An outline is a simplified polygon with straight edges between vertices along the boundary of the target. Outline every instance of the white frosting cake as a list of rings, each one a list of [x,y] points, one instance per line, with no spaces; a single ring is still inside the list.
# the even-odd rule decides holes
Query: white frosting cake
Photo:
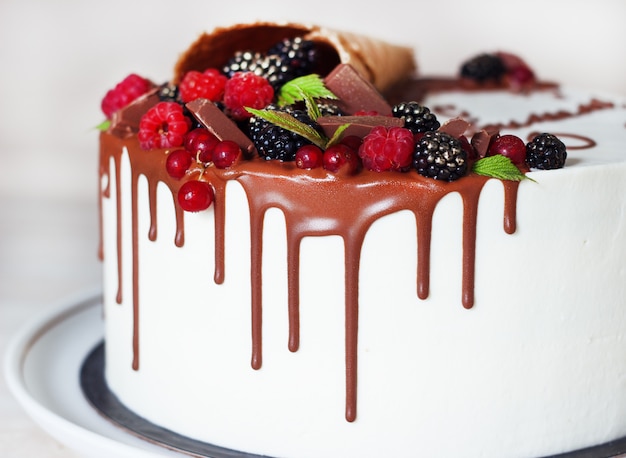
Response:
[[[430,232],[424,225],[431,219],[407,207],[386,215],[384,199],[368,209],[345,208],[346,214],[370,211],[375,217],[352,231],[332,231],[338,211],[330,201],[328,219],[314,217],[315,236],[303,235],[293,274],[293,208],[269,208],[264,215],[254,195],[279,193],[268,179],[261,190],[240,176],[226,178],[223,206],[181,216],[166,182],[151,181],[132,158],[142,154],[135,139],[118,139],[103,133],[103,148],[117,153],[105,156],[102,200],[107,384],[120,401],[146,420],[190,438],[248,453],[276,457],[536,457],[576,450],[626,436],[626,161],[626,112],[624,101],[554,88],[523,94],[504,90],[470,91],[452,90],[430,93],[422,102],[443,119],[461,114],[476,125],[499,124],[501,131],[527,139],[531,132],[553,132],[567,145],[568,157],[564,169],[529,172],[518,185],[487,178],[479,193],[454,187],[436,199]],[[225,209],[222,283],[216,282],[216,211]],[[316,193],[315,179],[298,178],[302,193]],[[353,252],[360,227],[365,229],[359,257]],[[424,199],[419,189],[409,188],[410,200]],[[423,235],[431,234],[430,253],[424,253]],[[296,277],[298,306],[289,305]],[[329,197],[324,188],[313,200]],[[475,209],[475,243],[471,236]]]

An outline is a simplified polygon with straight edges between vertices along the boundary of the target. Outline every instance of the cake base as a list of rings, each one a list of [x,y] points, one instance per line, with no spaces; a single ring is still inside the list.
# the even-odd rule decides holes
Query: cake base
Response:
[[[87,399],[104,417],[131,433],[150,442],[160,445],[169,449],[200,458],[270,458],[265,456],[236,451],[192,439],[158,426],[140,417],[124,406],[108,388],[104,374],[104,342],[100,342],[87,356],[81,368],[80,377],[81,388]]]
[[[102,342],[93,349],[87,356],[81,368],[80,377],[81,388],[88,401],[106,418],[131,433],[150,442],[160,445],[169,449],[200,458],[271,458],[263,455],[252,454],[224,448],[189,438],[158,426],[140,417],[124,406],[108,388],[104,374],[104,343]],[[617,440],[591,447],[544,458],[589,458],[626,456],[626,436]]]

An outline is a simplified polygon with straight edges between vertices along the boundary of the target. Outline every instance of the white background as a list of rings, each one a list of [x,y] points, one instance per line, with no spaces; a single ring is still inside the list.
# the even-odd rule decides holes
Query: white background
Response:
[[[92,128],[104,118],[98,108],[105,91],[132,71],[160,82],[170,78],[175,60],[199,34],[216,26],[262,19],[313,23],[370,35],[414,47],[421,74],[454,74],[463,60],[483,51],[507,50],[525,57],[541,78],[559,81],[568,85],[626,95],[626,0],[489,0],[485,1],[441,0],[384,2],[320,0],[314,2],[241,0],[211,1],[110,0],[92,1],[66,0],[0,0],[0,349],[3,353],[13,329],[43,310],[52,300],[99,282],[100,268],[96,259],[97,231],[97,132]],[[0,457],[72,457],[66,449],[38,430],[9,396],[4,381],[0,380]]]

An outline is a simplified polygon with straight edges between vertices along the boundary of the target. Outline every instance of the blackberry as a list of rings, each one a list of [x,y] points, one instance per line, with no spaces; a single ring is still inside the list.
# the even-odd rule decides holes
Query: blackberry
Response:
[[[331,103],[319,103],[317,104],[320,110],[321,116],[344,116],[345,112],[338,106]]]
[[[295,133],[280,127],[260,118],[252,117],[249,123],[249,135],[256,147],[259,155],[268,160],[273,159],[283,161],[294,161],[298,148],[312,143]],[[318,125],[309,117],[305,111],[287,108],[283,109],[289,113],[298,120],[314,128],[319,129]],[[271,106],[267,109],[277,109],[275,106]]]
[[[226,64],[221,71],[229,78],[235,73],[243,71],[253,71],[256,66],[258,61],[260,61],[262,57],[260,53],[256,53],[251,51],[238,51]]]
[[[159,88],[157,93],[160,101],[172,102],[181,103],[179,91],[178,86],[171,83],[163,83]]]
[[[560,168],[564,166],[567,155],[566,148],[562,141],[554,135],[547,133],[543,133],[534,137],[526,146],[526,162],[529,167],[544,170],[548,170]]]
[[[499,56],[492,54],[481,54],[463,63],[460,72],[461,76],[481,83],[490,80],[499,81],[505,73],[506,69],[503,61]]]
[[[453,181],[458,179],[467,173],[467,153],[463,150],[461,142],[457,139],[446,133],[437,131],[430,131],[425,133],[416,143],[413,154],[413,165],[419,174],[423,176],[445,181]]]
[[[440,123],[434,114],[430,112],[429,108],[423,106],[415,102],[403,102],[396,105],[392,109],[392,114],[393,116],[404,120],[404,127],[408,129],[413,133],[421,133],[429,131],[435,131],[440,127]]]
[[[274,45],[267,53],[267,55],[275,55],[289,68],[289,72],[296,77],[302,76],[312,72],[317,59],[317,52],[314,42],[309,40],[305,40],[301,37],[297,37],[292,39],[286,39]]]

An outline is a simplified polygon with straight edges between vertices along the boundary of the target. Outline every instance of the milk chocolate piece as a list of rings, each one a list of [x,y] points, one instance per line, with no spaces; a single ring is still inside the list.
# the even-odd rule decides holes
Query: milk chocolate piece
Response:
[[[471,140],[471,145],[477,153],[478,157],[482,158],[486,156],[490,143],[493,137],[497,136],[499,132],[497,128],[489,128],[487,129],[483,129],[478,132],[474,134]]]
[[[244,154],[248,156],[256,151],[254,144],[239,128],[231,119],[227,116],[212,102],[206,99],[197,99],[186,104],[186,106],[195,118],[202,124],[220,140],[231,140],[238,144]]]
[[[324,81],[327,88],[340,99],[335,103],[344,111],[348,114],[353,114],[359,111],[375,111],[382,116],[391,115],[391,107],[377,89],[361,75],[350,64],[340,64],[327,76]]]
[[[447,133],[453,137],[458,138],[464,134],[471,124],[464,119],[456,117],[458,118],[453,118],[445,122],[438,130]]]
[[[362,138],[369,134],[372,129],[377,126],[390,127],[403,127],[403,120],[399,118],[388,116],[323,116],[318,118],[317,122],[322,128],[326,136],[330,138],[341,125],[349,124],[349,127],[343,132],[342,136],[355,135]]]
[[[154,88],[133,101],[125,107],[113,113],[109,129],[109,133],[121,138],[127,138],[138,132],[141,118],[148,110],[159,102],[158,92],[158,88]]]

